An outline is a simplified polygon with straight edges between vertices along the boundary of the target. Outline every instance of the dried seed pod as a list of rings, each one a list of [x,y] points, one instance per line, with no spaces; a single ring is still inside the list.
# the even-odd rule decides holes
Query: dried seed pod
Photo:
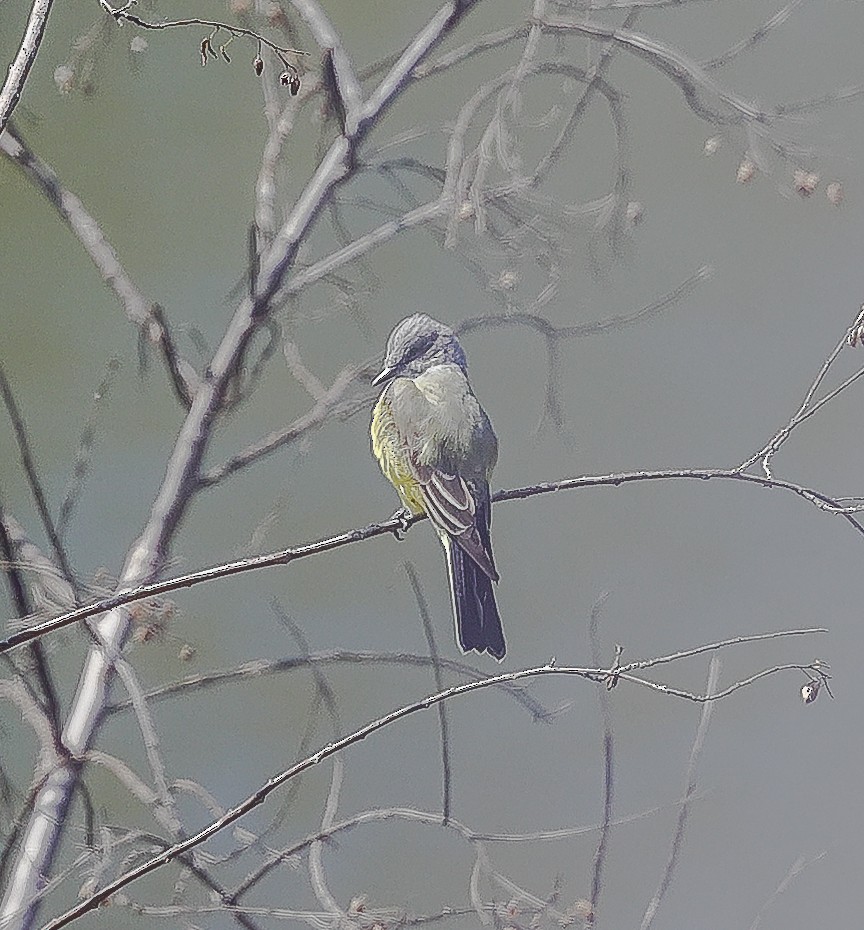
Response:
[[[738,182],[743,184],[749,182],[755,176],[757,169],[756,165],[748,158],[744,158],[740,163],[737,170],[736,179]]]
[[[280,82],[283,86],[287,86],[292,96],[296,96],[300,89],[300,80],[296,71],[290,70],[285,70],[280,75]]]
[[[192,661],[196,655],[196,651],[194,647],[188,643],[184,643],[180,648],[178,652],[178,657],[181,661],[186,662]]]
[[[803,169],[796,169],[793,175],[793,182],[796,192],[803,197],[808,197],[815,191],[818,186],[820,180],[820,176],[813,172],[809,172]]]
[[[818,696],[820,685],[818,681],[814,680],[801,687],[801,695],[803,702],[809,704],[816,700]]]
[[[254,70],[256,75],[260,77],[263,72],[264,66],[264,62],[260,55],[257,55],[253,63]]]
[[[280,75],[280,82],[283,86],[287,86],[292,96],[296,96],[298,94],[301,85],[299,76],[294,69],[284,70]]]
[[[826,188],[826,196],[830,203],[838,207],[842,202],[844,198],[844,192],[842,184],[838,181],[833,181],[828,184]]]

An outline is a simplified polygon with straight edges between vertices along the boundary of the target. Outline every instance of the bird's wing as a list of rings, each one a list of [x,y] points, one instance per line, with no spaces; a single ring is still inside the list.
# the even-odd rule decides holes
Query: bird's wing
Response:
[[[497,582],[499,578],[491,556],[478,530],[477,503],[469,485],[462,476],[423,462],[428,457],[434,420],[429,399],[408,379],[398,379],[400,383],[390,386],[399,391],[399,398],[391,406],[394,424],[401,440],[406,462],[417,481],[425,510],[436,529],[450,537],[463,549],[490,579]]]
[[[444,471],[426,466],[417,466],[416,471],[423,501],[430,519],[437,529],[453,539],[490,579],[497,582],[499,578],[489,551],[485,545],[478,530],[478,516],[475,500],[465,480],[459,474],[448,474]]]

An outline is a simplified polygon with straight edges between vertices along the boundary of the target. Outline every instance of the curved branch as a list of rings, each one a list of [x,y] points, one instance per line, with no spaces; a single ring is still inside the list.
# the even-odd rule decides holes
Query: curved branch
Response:
[[[397,721],[453,698],[478,691],[498,684],[551,675],[576,676],[591,681],[606,680],[618,675],[616,670],[576,667],[559,667],[550,664],[490,677],[456,686],[410,703],[374,720],[350,734],[325,746],[314,754],[272,777],[254,793],[196,834],[172,846],[138,866],[129,870],[46,925],[42,930],[59,930],[108,899],[119,890],[198,846],[263,803],[277,789],[303,772]],[[686,694],[691,700],[710,703],[760,677],[799,666],[780,666],[765,671],[718,694],[708,693],[704,695]],[[786,631],[785,635],[802,635],[828,631],[811,629]],[[713,649],[721,648],[720,644],[714,644]],[[774,633],[767,636],[784,635]]]
[[[397,534],[402,530],[426,519],[425,515],[415,515],[406,521],[399,517],[347,531],[306,544],[253,557],[224,563],[172,578],[145,584],[47,620],[28,629],[20,630],[0,641],[0,654],[84,619],[173,591],[251,571],[283,565],[369,539],[388,534]],[[625,484],[670,480],[725,480],[754,484],[762,487],[789,491],[822,509],[844,519],[864,537],[864,525],[851,513],[845,512],[838,501],[819,491],[788,481],[740,472],[735,469],[669,469],[577,477],[496,492],[492,498],[493,502],[515,501],[553,492],[591,487],[618,487]]]
[[[203,460],[233,382],[253,338],[272,310],[274,300],[305,238],[338,185],[351,175],[357,146],[410,81],[411,72],[461,21],[478,0],[447,0],[419,32],[359,110],[357,132],[351,139],[341,136],[332,143],[262,259],[254,293],[240,302],[208,367],[207,377],[197,390],[166,466],[166,473],[143,530],[126,555],[118,587],[127,592],[152,582],[164,566],[178,525],[194,499]],[[54,769],[38,792],[32,815],[21,841],[21,852],[0,910],[0,922],[15,917],[17,926],[29,926],[35,913],[38,890],[54,860],[80,768],[74,761],[86,753],[100,724],[114,674],[114,659],[121,654],[131,629],[128,612],[117,609],[102,617],[94,631],[97,639],[88,652],[61,738],[71,761]],[[119,595],[114,607],[129,603],[128,593]]]

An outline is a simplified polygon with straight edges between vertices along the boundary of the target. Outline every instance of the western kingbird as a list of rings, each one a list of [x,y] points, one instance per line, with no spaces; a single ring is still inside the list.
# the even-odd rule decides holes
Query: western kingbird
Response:
[[[446,555],[457,638],[463,651],[487,652],[500,661],[505,656],[506,647],[492,583],[498,581],[490,539],[491,506],[489,480],[498,456],[497,438],[488,417],[477,400],[468,381],[466,356],[452,329],[424,314],[415,314],[401,321],[389,335],[383,369],[373,380],[372,385],[385,384],[373,412],[371,424],[372,450],[383,472],[396,489],[405,507],[413,514],[427,513],[438,535]]]

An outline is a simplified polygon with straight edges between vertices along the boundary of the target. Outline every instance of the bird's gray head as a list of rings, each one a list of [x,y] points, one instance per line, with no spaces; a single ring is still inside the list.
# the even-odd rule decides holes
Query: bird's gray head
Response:
[[[415,314],[402,320],[393,330],[388,339],[383,369],[372,382],[373,385],[382,384],[396,377],[415,377],[433,365],[450,363],[458,366],[464,371],[468,370],[464,352],[451,328],[423,314]]]

